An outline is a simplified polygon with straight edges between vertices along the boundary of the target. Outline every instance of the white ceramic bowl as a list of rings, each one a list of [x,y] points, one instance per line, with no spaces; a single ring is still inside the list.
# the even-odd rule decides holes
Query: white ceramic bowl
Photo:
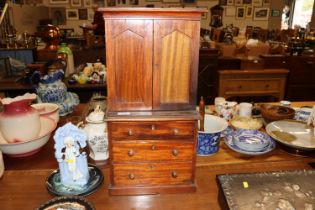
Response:
[[[47,117],[42,117],[41,115],[40,119],[41,125],[41,129],[39,134],[37,138],[17,143],[7,143],[6,141],[3,137],[1,133],[0,134],[0,150],[1,150],[3,154],[5,154],[9,155],[13,157],[20,157],[29,156],[36,153],[37,152],[47,143],[50,137],[52,132],[56,127],[57,123],[52,119]]]
[[[234,132],[233,141],[235,145],[244,150],[253,152],[258,151],[262,151],[266,149],[270,143],[271,141],[270,137],[265,133],[261,132],[257,130],[244,129],[240,129]]]
[[[59,106],[57,104],[51,103],[40,103],[36,104],[32,104],[31,106],[37,110],[41,116],[49,117],[52,118],[57,124],[59,120]]]

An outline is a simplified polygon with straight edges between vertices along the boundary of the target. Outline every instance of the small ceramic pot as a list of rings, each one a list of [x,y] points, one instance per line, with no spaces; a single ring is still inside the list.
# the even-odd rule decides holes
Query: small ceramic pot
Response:
[[[47,103],[59,103],[64,102],[67,96],[67,88],[65,84],[60,80],[57,80],[57,81],[50,83],[46,84],[44,83],[40,83],[37,89],[36,88],[37,93],[40,98],[42,102]]]
[[[7,98],[1,99],[2,105],[3,103],[4,111],[0,115],[0,130],[5,140],[10,143],[17,142],[21,142],[36,138],[39,133],[41,128],[39,112],[30,105],[31,101],[36,100],[36,94],[27,93],[22,96],[18,96],[14,98]]]
[[[200,156],[207,156],[212,155],[218,152],[219,150],[220,142],[220,138],[221,132],[227,128],[228,124],[225,120],[219,117],[212,115],[205,115],[205,126],[204,124],[205,131],[198,131],[197,153]]]
[[[227,101],[220,106],[222,106],[220,112],[220,116],[224,118],[225,120],[229,120],[233,118],[233,117],[237,112],[237,102],[233,102]]]

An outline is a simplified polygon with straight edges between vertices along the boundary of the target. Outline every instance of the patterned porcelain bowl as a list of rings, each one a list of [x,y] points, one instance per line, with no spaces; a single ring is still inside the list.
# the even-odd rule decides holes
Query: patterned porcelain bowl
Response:
[[[312,110],[312,108],[310,107],[302,107],[296,110],[294,118],[295,120],[307,122],[307,121],[311,114]]]
[[[212,115],[205,115],[205,124],[204,126],[205,130],[204,132],[200,131],[198,131],[197,154],[201,156],[206,156],[214,154],[219,151],[220,142],[220,138],[221,132],[227,128],[228,124],[226,120],[216,116]]]
[[[267,148],[271,141],[270,137],[265,133],[261,132],[257,130],[241,129],[237,130],[236,130],[233,137],[233,143],[238,147],[244,150],[249,151],[262,151]]]

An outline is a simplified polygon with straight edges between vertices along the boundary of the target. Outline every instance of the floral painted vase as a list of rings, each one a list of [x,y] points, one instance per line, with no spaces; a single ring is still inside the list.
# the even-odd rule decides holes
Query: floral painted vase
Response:
[[[37,137],[40,131],[41,126],[40,121],[40,116],[38,111],[29,104],[37,98],[36,94],[27,93],[22,96],[18,96],[14,98],[5,98],[0,100],[3,105],[3,111],[0,115],[0,130],[2,134],[6,141],[10,143],[17,142],[21,142],[33,139]]]

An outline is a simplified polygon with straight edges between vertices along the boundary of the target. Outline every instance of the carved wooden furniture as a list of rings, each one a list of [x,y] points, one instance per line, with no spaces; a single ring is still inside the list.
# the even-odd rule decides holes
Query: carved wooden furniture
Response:
[[[203,10],[195,9],[160,9],[138,8],[103,8],[103,12],[105,20],[106,53],[108,92],[108,130],[111,174],[109,192],[114,195],[166,193],[186,192],[195,190],[195,170],[197,123],[198,115],[195,110],[197,89],[200,20]]]
[[[272,96],[281,101],[284,97],[285,91],[286,77],[289,71],[286,69],[263,69],[259,70],[219,70],[219,96],[227,98],[233,97],[252,96]]]

